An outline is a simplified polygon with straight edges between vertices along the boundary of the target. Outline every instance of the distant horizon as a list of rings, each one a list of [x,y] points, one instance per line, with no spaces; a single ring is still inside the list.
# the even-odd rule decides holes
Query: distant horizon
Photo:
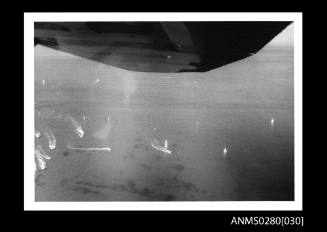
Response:
[[[278,47],[285,48],[293,48],[294,46],[294,27],[293,23],[287,27],[280,33],[275,37],[268,43],[266,44],[264,48],[268,46],[271,47],[280,46]]]

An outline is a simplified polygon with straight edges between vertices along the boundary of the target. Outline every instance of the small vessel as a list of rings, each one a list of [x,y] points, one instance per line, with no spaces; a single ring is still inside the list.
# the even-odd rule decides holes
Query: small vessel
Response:
[[[39,138],[41,136],[41,132],[39,130],[35,130],[35,131],[34,135],[35,133],[35,137]]]
[[[100,82],[100,79],[96,79],[91,85],[91,87],[95,86],[96,84]]]
[[[81,126],[78,126],[75,131],[77,135],[81,138],[84,136],[84,132]]]
[[[152,141],[151,143],[152,147],[156,149],[157,150],[161,151],[165,153],[170,154],[173,152],[169,150],[168,149],[168,143],[166,139],[165,142],[164,146],[162,146],[160,145],[158,140],[154,139],[153,143]]]
[[[226,146],[223,150],[223,157],[226,157],[227,153],[227,149]]]

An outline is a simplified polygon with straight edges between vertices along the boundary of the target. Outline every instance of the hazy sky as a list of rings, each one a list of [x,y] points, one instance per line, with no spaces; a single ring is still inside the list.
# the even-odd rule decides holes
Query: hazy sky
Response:
[[[276,46],[284,46],[282,47],[288,46],[292,46],[294,41],[294,35],[293,37],[294,31],[294,25],[293,23],[290,25],[274,38],[269,44],[269,45]]]

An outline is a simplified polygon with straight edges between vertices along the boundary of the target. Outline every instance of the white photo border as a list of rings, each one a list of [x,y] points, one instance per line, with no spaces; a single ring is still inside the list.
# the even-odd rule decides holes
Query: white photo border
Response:
[[[258,210],[262,211],[289,210],[296,211],[303,210],[303,191],[302,187],[303,183],[302,146],[302,13],[24,13],[24,210],[194,210],[235,211],[249,211]],[[206,201],[184,202],[35,202],[35,195],[34,166],[34,56],[34,22],[41,21],[86,21],[91,21],[293,21],[294,27],[294,138],[295,184],[294,189],[295,197],[295,201]]]

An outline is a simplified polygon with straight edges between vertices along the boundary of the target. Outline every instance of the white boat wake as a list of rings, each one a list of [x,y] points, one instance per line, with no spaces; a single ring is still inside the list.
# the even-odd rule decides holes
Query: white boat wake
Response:
[[[108,147],[100,148],[85,148],[77,147],[73,147],[69,145],[67,145],[67,148],[75,150],[91,151],[99,151],[103,150],[108,151],[110,152],[111,150],[112,149]]]
[[[49,160],[52,158],[46,154],[42,148],[41,145],[37,145],[35,149],[35,154],[36,162],[35,171],[37,171],[37,167],[42,170],[46,169],[47,166],[46,165],[45,159],[48,160]]]
[[[75,132],[81,139],[84,135],[84,132],[81,126],[81,125],[78,124],[78,123],[73,117],[69,116],[69,118],[71,122],[75,128]]]
[[[47,131],[45,134],[48,139],[49,147],[51,150],[55,149],[56,147],[56,139],[54,135],[51,131]]]

